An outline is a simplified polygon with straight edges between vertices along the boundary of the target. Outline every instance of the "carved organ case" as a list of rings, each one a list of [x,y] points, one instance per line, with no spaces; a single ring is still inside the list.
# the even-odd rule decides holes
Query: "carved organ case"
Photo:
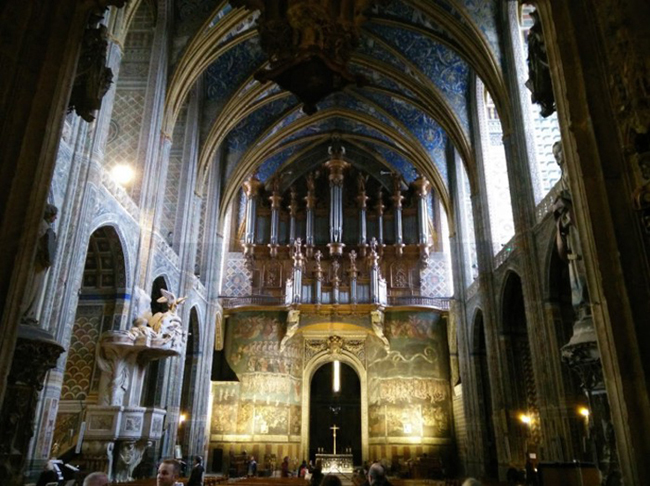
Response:
[[[368,170],[346,155],[344,147],[334,142],[318,163],[305,168],[295,163],[263,182],[252,176],[244,183],[242,200],[244,219],[239,233],[250,276],[253,295],[284,298],[287,304],[344,304],[365,303],[386,304],[389,299],[405,299],[422,296],[421,273],[427,266],[431,253],[442,251],[439,244],[440,224],[438,199],[427,180],[419,176],[408,184],[401,175],[390,171]]]

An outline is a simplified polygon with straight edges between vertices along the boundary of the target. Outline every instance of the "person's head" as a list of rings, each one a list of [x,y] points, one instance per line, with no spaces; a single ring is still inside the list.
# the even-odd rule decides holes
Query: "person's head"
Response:
[[[381,463],[375,461],[370,467],[368,471],[368,481],[371,486],[375,483],[381,483],[385,482],[386,478],[386,473],[384,468]]]
[[[324,476],[321,482],[320,486],[342,486],[341,480],[338,476],[330,474]]]
[[[177,480],[180,475],[180,462],[174,459],[164,459],[161,463],[158,469],[156,480],[157,480],[156,485],[159,486],[172,486]]]
[[[109,486],[109,479],[106,473],[100,472],[94,472],[85,477],[83,482],[83,486]]]
[[[468,478],[463,482],[462,486],[482,486],[480,482],[477,480],[473,478]]]
[[[199,465],[202,464],[203,459],[202,456],[197,455],[197,456],[194,457],[194,462]]]

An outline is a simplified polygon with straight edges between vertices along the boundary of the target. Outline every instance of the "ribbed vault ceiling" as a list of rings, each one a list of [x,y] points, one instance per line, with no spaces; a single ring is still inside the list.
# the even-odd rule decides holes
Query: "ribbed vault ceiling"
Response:
[[[371,10],[370,17],[363,27],[360,45],[353,55],[349,68],[352,73],[364,75],[370,82],[368,86],[346,88],[318,103],[318,112],[309,116],[304,114],[296,97],[271,83],[261,84],[253,79],[253,73],[268,64],[260,43],[255,20],[260,13],[232,7],[228,2],[219,2],[194,32],[186,32],[187,41],[176,63],[166,102],[164,131],[171,134],[177,116],[191,88],[201,75],[214,116],[200,149],[201,176],[205,178],[218,153],[224,155],[226,181],[223,196],[225,205],[231,201],[245,178],[255,171],[263,182],[291,166],[293,181],[323,159],[332,133],[339,134],[351,157],[382,170],[399,171],[407,184],[420,172],[430,179],[446,208],[450,208],[446,151],[450,144],[456,148],[467,170],[471,186],[475,187],[474,155],[471,146],[469,101],[473,75],[479,76],[495,100],[505,132],[508,128],[507,100],[503,80],[497,23],[499,8],[497,0],[402,0],[381,2]],[[181,26],[198,25],[196,12],[186,7],[185,16],[192,19]]]

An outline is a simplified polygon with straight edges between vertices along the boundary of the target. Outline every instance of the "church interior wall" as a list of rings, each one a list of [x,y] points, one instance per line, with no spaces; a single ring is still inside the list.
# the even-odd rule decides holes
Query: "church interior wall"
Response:
[[[198,17],[181,13],[173,46],[169,34],[174,1],[134,2],[123,10],[112,9],[107,21],[115,37],[110,44],[108,62],[116,76],[94,127],[72,114],[64,117],[52,180],[47,201],[59,207],[61,217],[55,226],[59,239],[59,256],[50,270],[41,305],[40,321],[66,349],[46,379],[37,409],[36,432],[30,448],[30,468],[36,472],[72,429],[78,429],[83,408],[97,400],[99,376],[95,362],[100,335],[107,330],[129,330],[136,312],[138,290],[148,294],[154,281],[164,275],[169,290],[188,299],[178,313],[199,342],[192,351],[161,364],[153,380],[153,403],[167,408],[169,426],[142,466],[151,469],[158,456],[171,455],[178,436],[187,453],[243,451],[259,456],[302,457],[302,372],[306,364],[304,337],[299,332],[281,353],[278,346],[286,330],[286,311],[230,312],[223,347],[240,383],[200,381],[209,371],[215,342],[221,347],[219,294],[230,297],[251,297],[254,279],[239,248],[243,205],[236,197],[229,230],[219,204],[223,174],[232,174],[241,151],[220,149],[217,162],[198,191],[198,145],[210,129],[208,123],[224,105],[204,97],[203,86],[194,90],[180,112],[172,134],[159,134],[172,56],[177,61]],[[496,57],[507,69],[505,85],[512,98],[494,96],[504,116],[504,144],[510,187],[501,186],[512,199],[513,222],[504,222],[487,195],[486,170],[491,171],[489,120],[484,119],[483,83],[476,78],[470,116],[481,180],[462,194],[473,202],[473,219],[461,225],[474,237],[459,243],[460,253],[441,241],[417,276],[422,297],[456,296],[455,326],[449,329],[437,311],[388,310],[385,316],[389,350],[370,334],[363,346],[368,388],[369,458],[402,461],[424,454],[458,458],[465,472],[484,471],[496,460],[502,471],[510,465],[523,466],[524,452],[534,447],[545,459],[567,461],[581,455],[581,419],[575,414],[582,393],[560,355],[572,331],[573,318],[566,283],[554,251],[555,222],[551,215],[556,186],[546,196],[540,188],[551,180],[536,166],[535,140],[526,129],[532,117],[521,82],[525,77],[516,1],[501,5],[500,23],[507,23]],[[621,417],[633,410],[634,386],[626,376],[639,376],[644,367],[618,361],[615,356],[627,350],[639,361],[645,347],[624,344],[625,336],[643,335],[633,317],[643,316],[643,283],[628,292],[634,307],[618,295],[626,292],[598,274],[601,259],[607,276],[623,274],[609,256],[616,253],[627,276],[634,273],[635,262],[644,262],[643,243],[633,223],[645,206],[624,211],[633,230],[620,226],[615,236],[603,235],[592,212],[608,196],[615,201],[614,183],[604,190],[597,176],[571,182],[578,199],[578,223],[588,236],[586,254],[591,288],[605,307],[595,307],[608,384],[614,395],[615,428],[624,445],[621,452],[628,477],[635,477],[633,437]],[[571,108],[577,102],[560,73],[554,72],[563,132],[572,173],[589,168],[576,145],[592,147],[594,154],[620,165],[622,187],[648,183],[637,168],[630,171],[618,141],[587,141],[584,132],[574,133]],[[113,242],[121,248],[124,276],[107,291],[91,291],[84,270],[91,256],[87,249],[98,231],[114,231]],[[125,161],[134,163],[139,177],[128,190],[111,180],[110,169]],[[558,8],[539,2],[553,30],[553,15],[561,24],[581,12],[579,4]],[[507,320],[513,304],[507,299],[513,279],[518,279],[524,305],[515,324]],[[484,382],[489,380],[492,431],[469,421],[486,403]],[[413,206],[404,209],[405,243],[415,243],[416,219]],[[267,212],[259,211],[257,242],[267,243],[270,223]],[[591,49],[565,29],[561,41],[589,55]],[[317,213],[317,242],[327,243],[326,212]],[[555,42],[549,55],[565,68],[573,54],[558,51]],[[355,241],[357,215],[350,212],[345,238]],[[508,225],[516,234],[507,242],[489,234]],[[624,333],[613,333],[612,307],[620,310]],[[465,264],[465,276],[451,272],[449,253]],[[480,274],[474,281],[470,247],[477,247]],[[533,424],[527,427],[518,422],[519,411],[531,412]],[[595,116],[615,132],[617,121],[598,112]],[[386,215],[386,241],[394,239],[392,215]],[[474,316],[483,311],[481,344]],[[281,220],[280,243],[287,243],[285,219]],[[605,75],[589,89],[605,91]],[[441,206],[431,204],[439,230]],[[390,280],[397,272],[386,264],[382,271]],[[489,440],[496,450],[494,457],[485,452]],[[454,370],[454,355],[467,362]],[[458,347],[450,346],[452,329],[457,335]],[[181,429],[178,425],[183,414],[190,416]],[[594,49],[609,50],[609,41]],[[183,179],[183,189],[172,184]],[[459,227],[457,215],[449,218]]]

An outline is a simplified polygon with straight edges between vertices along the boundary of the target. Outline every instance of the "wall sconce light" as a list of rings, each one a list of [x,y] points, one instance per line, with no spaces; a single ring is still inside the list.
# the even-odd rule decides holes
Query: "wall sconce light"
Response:
[[[179,425],[183,424],[187,419],[187,415],[185,413],[181,413],[179,417]]]
[[[586,419],[588,419],[590,415],[590,412],[588,408],[583,406],[578,408],[578,413],[584,417]]]
[[[519,419],[522,423],[526,425],[530,425],[532,422],[532,417],[529,415],[523,413],[519,415]]]

